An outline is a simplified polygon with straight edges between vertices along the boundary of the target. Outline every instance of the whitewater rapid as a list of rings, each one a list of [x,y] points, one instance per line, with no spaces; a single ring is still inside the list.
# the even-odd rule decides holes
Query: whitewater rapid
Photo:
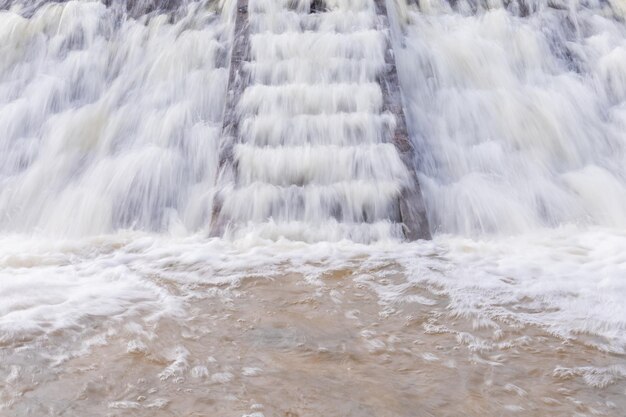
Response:
[[[0,348],[12,362],[0,366],[0,411],[26,416],[32,410],[19,399],[74,366],[86,374],[90,368],[80,360],[119,343],[126,355],[143,352],[164,328],[181,329],[181,340],[197,340],[187,324],[199,317],[229,319],[237,304],[260,299],[250,282],[279,283],[298,276],[295,287],[308,292],[293,305],[315,305],[323,298],[341,310],[341,280],[354,284],[354,294],[371,290],[374,298],[361,309],[376,308],[374,329],[406,308],[444,304],[439,314],[451,323],[469,321],[450,354],[467,347],[471,365],[498,362],[498,355],[524,346],[524,333],[536,328],[567,346],[583,346],[590,359],[566,369],[558,363],[541,364],[560,382],[581,379],[599,395],[624,392],[626,342],[626,31],[623,1],[447,2],[443,1],[391,2],[394,48],[410,137],[417,151],[415,163],[434,240],[403,243],[388,222],[349,224],[318,221],[328,208],[321,199],[328,191],[346,197],[346,211],[360,217],[358,199],[368,201],[375,220],[385,219],[407,172],[382,134],[394,121],[378,112],[380,96],[372,82],[382,63],[378,48],[357,56],[352,41],[381,46],[370,7],[363,11],[338,10],[372,2],[339,0],[326,3],[338,9],[319,19],[313,14],[305,19],[288,12],[255,20],[256,29],[282,33],[256,35],[254,76],[268,86],[294,82],[316,107],[299,100],[286,111],[280,93],[270,100],[271,106],[240,125],[251,141],[235,148],[242,185],[227,203],[242,220],[254,220],[228,239],[208,238],[214,201],[219,189],[219,151],[233,33],[234,2],[186,1],[177,6],[145,2],[133,4],[84,0],[59,3],[0,1]],[[191,354],[174,340],[164,358],[147,356],[167,380],[202,375],[213,360],[193,368]],[[245,105],[257,111],[270,92],[262,85],[245,96]],[[305,200],[280,194],[279,187],[312,182]],[[214,332],[240,325],[236,321],[200,326],[212,343]],[[487,328],[500,353],[493,353],[476,335]],[[343,105],[319,85],[330,81],[337,84]],[[230,382],[231,368],[214,371],[214,384]],[[306,37],[309,28],[328,32],[319,45]],[[134,402],[109,402],[108,411],[136,407]],[[310,54],[325,55],[325,72],[317,69]],[[420,328],[429,334],[450,331],[426,323]],[[376,237],[370,246],[352,241],[353,236]],[[270,318],[277,312],[264,305],[257,316]],[[224,306],[218,312],[202,312],[203,304]],[[359,316],[352,309],[339,312],[347,320]],[[155,400],[145,413],[167,406]],[[508,325],[518,332],[515,337],[503,336]],[[302,204],[313,208],[303,222]],[[335,111],[342,105],[356,112]],[[383,355],[400,354],[389,347]],[[357,35],[337,36],[358,29]],[[302,136],[315,146],[302,145]]]

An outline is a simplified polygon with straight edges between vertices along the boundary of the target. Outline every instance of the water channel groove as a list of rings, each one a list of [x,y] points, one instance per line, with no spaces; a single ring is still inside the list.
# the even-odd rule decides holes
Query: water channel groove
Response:
[[[413,166],[414,152],[407,130],[391,41],[386,3],[381,0],[361,0],[353,2],[334,2],[239,0],[236,6],[235,28],[219,162],[218,189],[211,224],[211,234],[239,236],[252,228],[265,227],[267,236],[313,241],[348,239],[366,242],[392,237],[410,240],[431,238],[418,180]]]

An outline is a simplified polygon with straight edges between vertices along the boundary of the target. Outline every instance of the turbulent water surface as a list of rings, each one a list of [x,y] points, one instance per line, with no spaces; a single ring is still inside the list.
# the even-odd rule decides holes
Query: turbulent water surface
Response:
[[[409,130],[433,240],[403,243],[395,214],[397,196],[409,173],[386,138],[395,120],[383,112],[377,76],[383,67],[386,36],[371,0],[304,1],[249,0],[252,60],[247,68],[253,81],[236,108],[244,141],[232,147],[237,179],[230,184],[219,169],[235,7],[234,1],[46,1],[0,0],[0,416],[501,416],[623,416],[626,412],[626,3],[622,1],[388,1],[394,50]],[[216,203],[235,222],[225,238],[208,237]]]

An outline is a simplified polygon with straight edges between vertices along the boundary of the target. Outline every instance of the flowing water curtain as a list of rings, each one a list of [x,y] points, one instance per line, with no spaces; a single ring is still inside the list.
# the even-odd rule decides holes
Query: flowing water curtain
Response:
[[[4,2],[5,10],[0,12],[0,116],[0,229],[20,232],[41,231],[48,233],[78,235],[109,232],[124,228],[158,231],[174,227],[190,231],[204,227],[210,214],[227,71],[230,25],[219,13],[220,5],[215,2],[124,2],[112,0],[108,5],[97,1],[79,1],[56,3]]]
[[[469,234],[496,233],[518,233],[526,230],[572,223],[623,227],[626,223],[626,34],[622,2],[571,2],[567,1],[495,2],[424,0],[404,6],[404,45],[396,49],[408,120],[417,147],[422,150],[418,164],[431,226],[441,232]]]
[[[392,98],[399,96],[392,55],[389,51],[385,21],[385,8],[370,0],[334,1],[312,4],[309,0],[291,1],[252,0],[238,2],[237,39],[231,70],[231,87],[225,116],[220,177],[220,191],[211,230],[213,235],[237,238],[248,235],[309,241],[348,239],[363,242],[394,238],[423,238],[428,235],[421,210],[416,209],[417,204],[404,204],[406,195],[419,202],[419,188],[408,166],[411,162],[410,149],[405,139],[402,109]]]

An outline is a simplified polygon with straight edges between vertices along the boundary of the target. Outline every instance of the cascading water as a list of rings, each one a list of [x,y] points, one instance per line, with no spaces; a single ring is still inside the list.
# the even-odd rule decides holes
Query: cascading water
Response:
[[[499,234],[517,233],[570,223],[623,228],[626,224],[626,34],[623,2],[522,1],[509,3],[508,7],[462,0],[450,3],[436,0],[419,2],[419,6],[405,10],[405,40],[402,48],[397,48],[400,75],[407,104],[406,110],[420,155],[421,181],[432,227],[442,232],[468,234],[494,233]]]
[[[153,231],[173,229],[193,232],[209,226],[216,180],[217,157],[227,73],[228,27],[209,9],[191,1],[167,14],[144,15],[138,20],[126,20],[123,4],[108,8],[97,2],[42,3],[36,8],[17,3],[3,15],[0,111],[1,143],[0,227],[7,231],[40,231],[82,236],[128,228]],[[604,17],[584,7],[579,10],[534,3],[524,8],[513,2],[509,8],[534,11],[524,18],[497,6],[474,14],[471,3],[457,2],[453,14],[447,2],[430,2],[404,14],[404,45],[396,48],[408,120],[417,151],[417,163],[432,230],[453,233],[510,233],[573,222],[622,227],[626,222],[624,127],[624,33],[617,4],[604,6]],[[379,111],[380,91],[374,80],[384,64],[384,34],[374,29],[377,23],[372,2],[342,6],[329,13],[310,13],[307,1],[289,8],[251,3],[252,48],[255,59],[251,65],[254,86],[245,92],[241,105],[243,142],[235,150],[241,173],[237,190],[224,202],[237,221],[273,221],[281,225],[267,235],[309,236],[312,240],[399,235],[385,219],[393,218],[393,202],[406,175],[386,137],[393,120]],[[375,222],[359,237],[360,225],[351,233],[332,219],[338,217],[348,223]]]
[[[388,39],[373,0],[252,0],[245,2],[251,52],[240,73],[249,77],[230,109],[229,70],[237,5],[234,0],[76,0],[67,2],[0,0],[0,416],[158,415],[290,416],[539,415],[624,415],[626,382],[626,103],[626,10],[623,1],[497,1],[388,0],[394,54],[415,161],[408,168],[393,141],[394,115],[386,112],[381,81]],[[433,241],[403,242],[399,204],[413,167],[418,174]],[[238,135],[229,139],[224,120],[236,120]],[[224,227],[226,238],[210,236],[213,224]]]
[[[210,218],[224,95],[227,76],[229,31],[212,8],[196,1],[182,6],[172,15],[161,14],[143,15],[139,20],[129,19],[124,7],[107,7],[99,2],[75,2],[45,3],[28,18],[21,16],[21,3],[0,14],[0,133],[0,230],[14,232],[42,232],[54,235],[84,236],[130,228],[151,231],[200,229]]]
[[[310,1],[282,2],[255,0],[249,2],[246,15],[249,25],[239,41],[250,44],[249,62],[231,64],[238,77],[249,78],[247,85],[237,86],[233,94],[240,94],[226,111],[234,112],[234,128],[228,125],[224,140],[233,160],[226,161],[221,171],[222,190],[214,227],[218,234],[240,236],[252,233],[267,237],[312,241],[348,239],[361,242],[403,236],[401,221],[408,227],[418,228],[400,216],[399,201],[413,179],[392,142],[398,121],[389,111],[383,113],[384,93],[377,80],[386,70],[387,35],[372,0],[323,2],[323,10],[314,10]]]

